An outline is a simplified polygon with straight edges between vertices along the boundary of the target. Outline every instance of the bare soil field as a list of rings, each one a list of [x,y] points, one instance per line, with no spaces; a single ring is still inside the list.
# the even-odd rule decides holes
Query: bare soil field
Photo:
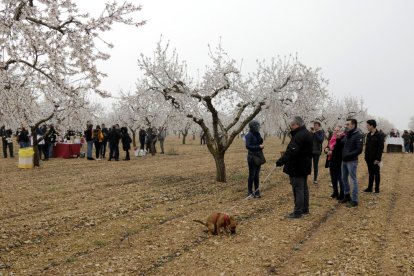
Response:
[[[55,159],[42,163],[41,169],[21,170],[17,168],[17,159],[0,159],[0,275],[414,275],[414,154],[384,154],[381,194],[360,194],[360,205],[356,208],[349,208],[330,198],[331,190],[328,170],[323,168],[325,158],[321,158],[319,185],[310,182],[310,215],[298,220],[290,220],[285,216],[293,210],[293,197],[287,176],[278,169],[272,174],[267,183],[262,183],[262,199],[244,200],[247,190],[247,173],[246,151],[241,140],[237,140],[226,155],[228,183],[216,183],[214,161],[207,149],[196,141],[189,141],[189,145],[181,145],[178,138],[167,137],[166,151],[171,154],[134,158],[130,161],[89,161],[85,159]],[[194,219],[204,220],[211,212],[230,210],[239,223],[236,235],[209,236],[202,225],[195,223]],[[262,181],[274,167],[274,162],[284,148],[275,137],[265,140],[265,154],[268,161],[262,168]],[[360,191],[367,186],[367,169],[361,155],[359,170]]]

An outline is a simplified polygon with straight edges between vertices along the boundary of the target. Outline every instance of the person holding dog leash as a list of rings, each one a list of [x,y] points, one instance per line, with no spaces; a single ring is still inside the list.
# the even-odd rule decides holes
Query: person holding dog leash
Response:
[[[276,161],[276,167],[284,166],[283,172],[289,175],[295,202],[294,211],[288,215],[288,218],[300,218],[304,215],[309,214],[309,193],[307,181],[307,177],[311,174],[311,169],[313,142],[313,135],[306,129],[305,124],[302,118],[298,116],[295,116],[290,123],[291,132],[290,133],[292,138],[285,152],[281,158]]]
[[[261,167],[266,161],[263,154],[263,139],[260,134],[260,125],[258,121],[254,120],[249,123],[249,131],[245,138],[246,147],[248,151],[247,160],[249,170],[248,185],[248,197],[261,198],[261,195],[259,189],[259,176]],[[253,183],[255,189],[253,192]]]

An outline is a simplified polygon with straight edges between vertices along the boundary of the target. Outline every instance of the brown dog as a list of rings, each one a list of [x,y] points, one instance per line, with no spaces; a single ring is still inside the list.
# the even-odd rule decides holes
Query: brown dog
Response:
[[[210,234],[217,235],[223,230],[227,232],[230,231],[231,235],[236,233],[236,228],[237,224],[233,217],[227,214],[223,213],[215,212],[208,216],[206,221],[205,223],[199,220],[193,220],[207,227]]]

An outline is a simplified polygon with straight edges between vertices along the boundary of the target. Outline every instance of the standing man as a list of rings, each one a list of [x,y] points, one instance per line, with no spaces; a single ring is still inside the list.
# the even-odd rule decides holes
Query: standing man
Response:
[[[144,150],[145,148],[145,142],[147,134],[145,130],[141,127],[139,131],[139,136],[140,146],[140,150]]]
[[[13,152],[13,148],[12,133],[13,133],[11,129],[6,130],[5,126],[3,125],[0,129],[0,135],[2,139],[3,153],[3,157],[6,158],[7,158],[7,148],[9,148],[9,153],[11,158],[15,157],[14,156]]]
[[[294,211],[288,215],[288,218],[299,218],[303,215],[309,214],[309,192],[307,182],[307,178],[311,173],[311,165],[313,142],[312,134],[306,129],[304,122],[301,117],[296,116],[290,123],[291,133],[292,138],[284,154],[276,163],[276,167],[284,166],[283,172],[289,175],[294,197],[295,204]]]
[[[118,128],[119,125],[113,125],[111,131],[110,131],[108,136],[110,151],[109,157],[108,161],[112,161],[110,160],[115,159],[115,161],[119,161],[119,142],[122,137],[122,136]]]
[[[354,119],[347,119],[346,126],[346,135],[343,140],[344,146],[342,157],[342,174],[345,194],[344,198],[341,202],[343,203],[350,202],[350,206],[353,207],[358,206],[358,183],[357,176],[358,156],[362,153],[363,147],[363,135],[361,131],[357,127],[357,121]],[[350,192],[350,188],[349,179],[350,177],[353,185],[352,194],[351,198]]]
[[[318,184],[318,168],[321,152],[322,154],[322,144],[324,140],[324,132],[321,128],[321,126],[320,122],[316,121],[315,120],[314,125],[314,126],[312,130],[313,134],[313,143],[312,154],[313,164],[314,178],[313,182],[314,184]]]
[[[164,143],[166,136],[166,131],[164,127],[160,127],[159,130],[158,135],[158,139],[160,143],[161,153],[159,154],[164,154]]]
[[[373,192],[373,187],[374,181],[375,179],[375,193],[379,193],[380,189],[380,168],[379,164],[380,164],[383,151],[384,147],[384,141],[383,137],[376,128],[377,124],[375,120],[367,120],[367,129],[369,132],[366,137],[365,154],[365,160],[367,164],[369,175],[369,179],[368,188],[365,189],[364,192]]]

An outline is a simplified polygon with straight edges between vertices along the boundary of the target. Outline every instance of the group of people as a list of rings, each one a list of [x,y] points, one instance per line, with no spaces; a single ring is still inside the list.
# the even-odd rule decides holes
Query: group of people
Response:
[[[365,137],[363,133],[358,127],[358,123],[354,118],[347,119],[345,127],[337,125],[328,137],[328,143],[322,151],[325,134],[321,127],[320,122],[314,122],[313,126],[309,131],[301,117],[295,117],[290,121],[291,140],[283,154],[276,162],[276,167],[283,167],[283,172],[289,176],[294,198],[294,211],[287,216],[291,218],[299,218],[309,214],[309,191],[307,180],[312,171],[312,162],[314,170],[314,184],[318,185],[318,166],[321,153],[323,152],[327,155],[325,167],[329,169],[333,191],[331,197],[342,203],[347,203],[349,207],[357,207],[359,202],[359,185],[357,177],[358,157],[363,151],[363,145],[365,140],[365,159],[369,174],[368,187],[363,191],[369,193],[380,193],[380,170],[385,137],[377,128],[376,120],[369,120],[365,123],[368,133]],[[259,187],[259,175],[261,166],[265,161],[263,154],[263,139],[260,134],[260,124],[254,120],[249,125],[250,130],[245,139],[248,154],[247,159],[249,171],[248,184],[248,197],[261,198]]]
[[[122,143],[122,148],[125,152],[125,159],[126,161],[130,160],[130,153],[132,140],[127,127],[120,127],[118,123],[108,129],[103,123],[102,127],[98,124],[94,129],[92,124],[88,123],[87,128],[84,132],[84,135],[87,146],[87,159],[90,160],[101,160],[106,158],[106,151],[108,143],[109,145],[109,154],[108,161],[114,160],[119,162],[119,144]],[[164,143],[166,136],[166,130],[163,126],[158,129],[149,127],[147,130],[141,128],[138,133],[140,144],[140,150],[145,150],[155,156],[156,150],[155,145],[158,140],[160,142],[161,154],[164,154]],[[93,156],[93,148],[95,148],[95,155],[96,159]]]
[[[106,158],[107,148],[109,144],[109,161],[114,160],[119,161],[119,144],[122,143],[122,148],[125,152],[125,160],[130,160],[130,153],[132,140],[127,127],[120,127],[118,123],[109,128],[103,124],[94,126],[88,122],[86,128],[83,132],[76,132],[70,129],[65,134],[63,138],[59,135],[53,124],[47,125],[45,124],[35,129],[35,135],[37,140],[39,157],[42,161],[47,161],[54,156],[54,146],[58,141],[59,138],[70,140],[72,137],[83,136],[86,144],[86,155],[88,160],[101,160]],[[161,150],[161,154],[164,154],[164,143],[166,136],[166,127],[157,128],[151,127],[147,129],[141,128],[139,132],[140,149],[153,155],[156,153],[156,143],[159,142]],[[0,126],[0,136],[2,141],[3,151],[3,158],[14,157],[13,142],[13,130],[4,126]],[[16,130],[15,136],[20,148],[25,148],[30,147],[34,144],[32,134],[24,126]],[[95,158],[92,154],[95,153]]]
[[[404,130],[402,137],[404,141],[404,149],[406,153],[414,153],[414,131],[412,131]]]

